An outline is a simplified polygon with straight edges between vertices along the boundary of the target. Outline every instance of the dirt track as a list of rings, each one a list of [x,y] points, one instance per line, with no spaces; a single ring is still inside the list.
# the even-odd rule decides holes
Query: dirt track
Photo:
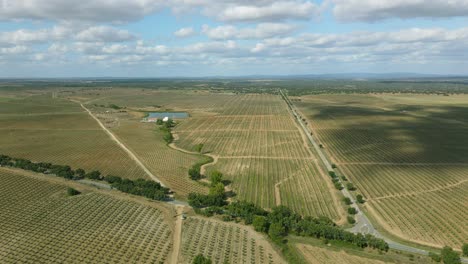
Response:
[[[157,177],[149,171],[143,163],[139,160],[137,156],[122,143],[110,130],[106,128],[98,118],[87,108],[81,103],[80,104],[81,106],[100,126],[110,137],[110,138],[126,152],[145,172],[149,177],[155,181],[160,183],[161,185],[165,187],[165,186],[158,177]]]

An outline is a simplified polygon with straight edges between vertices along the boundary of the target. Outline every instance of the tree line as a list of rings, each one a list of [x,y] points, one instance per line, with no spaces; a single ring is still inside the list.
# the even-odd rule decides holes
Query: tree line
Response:
[[[42,162],[36,163],[26,159],[15,158],[5,155],[0,155],[0,166],[4,166],[23,169],[39,173],[55,175],[59,177],[71,180],[79,180],[84,179],[99,180],[108,182],[112,187],[123,192],[146,197],[153,200],[166,200],[169,198],[170,190],[157,182],[143,179],[129,180],[131,179],[124,179],[120,177],[111,175],[103,176],[100,171],[96,170],[88,172],[81,168],[74,170],[69,165],[57,165],[55,164]]]
[[[368,247],[377,249],[381,251],[388,251],[388,244],[383,240],[370,235],[355,234],[344,230],[338,226],[330,219],[326,217],[304,217],[294,212],[289,208],[285,206],[279,206],[273,207],[271,211],[267,211],[260,207],[252,203],[244,201],[236,201],[231,203],[227,203],[221,173],[217,172],[210,176],[211,183],[209,194],[190,193],[188,197],[189,204],[194,207],[196,212],[205,216],[222,215],[225,221],[242,221],[248,225],[252,225],[256,231],[266,233],[274,241],[281,244],[285,241],[285,237],[289,234],[293,234],[301,236],[313,237],[321,239],[341,241],[347,242],[362,248]]]

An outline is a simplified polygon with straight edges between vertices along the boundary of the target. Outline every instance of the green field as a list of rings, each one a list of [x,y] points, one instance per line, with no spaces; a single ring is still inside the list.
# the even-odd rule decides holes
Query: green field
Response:
[[[109,193],[97,192],[76,184],[72,185],[83,193],[76,196],[67,196],[67,188],[72,183],[58,180],[50,176],[44,176],[0,168],[0,179],[2,183],[0,187],[0,258],[0,263],[157,263],[168,260],[172,247],[172,226],[169,208],[159,207],[154,204],[148,205],[130,200],[120,195]]]
[[[420,243],[440,247],[446,244],[459,249],[468,239],[467,226],[468,197],[466,193],[466,184],[468,177],[468,97],[464,95],[450,96],[422,95],[327,95],[305,96],[296,99],[295,104],[309,121],[312,131],[338,168],[359,188],[369,202],[365,205],[383,227],[395,235]]]

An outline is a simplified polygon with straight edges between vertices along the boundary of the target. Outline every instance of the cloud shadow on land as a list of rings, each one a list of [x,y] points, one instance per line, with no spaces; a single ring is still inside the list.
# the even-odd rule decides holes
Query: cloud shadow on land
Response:
[[[321,132],[324,146],[332,143],[338,147],[344,156],[348,155],[352,156],[354,161],[361,162],[423,163],[468,163],[468,107],[452,106],[431,107],[419,106],[395,105],[393,109],[388,111],[379,109],[348,105],[323,106],[318,113],[308,116],[312,123],[322,120],[335,120],[339,123],[343,119],[343,124],[334,129]],[[355,118],[360,118],[356,122],[352,122]],[[418,111],[417,115],[412,112]],[[435,107],[438,111],[433,111]]]

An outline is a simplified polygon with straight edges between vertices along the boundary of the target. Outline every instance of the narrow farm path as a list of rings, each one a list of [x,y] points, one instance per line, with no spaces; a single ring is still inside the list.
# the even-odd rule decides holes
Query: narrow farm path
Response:
[[[87,108],[81,103],[80,104],[81,106],[100,126],[118,146],[119,146],[141,167],[150,178],[159,183],[163,186],[165,187],[165,186],[158,177],[157,177],[152,173],[147,168],[134,153],[123,144],[110,130],[106,128],[98,118]]]
[[[211,157],[213,160],[213,161],[202,165],[200,168],[200,173],[204,176],[206,172],[206,168],[209,166],[215,165],[218,161],[220,157],[219,156],[207,153],[203,153],[203,154],[196,152],[187,150],[179,147],[174,144],[176,143],[169,143],[171,144],[167,145],[173,149],[189,154],[202,155],[203,155]]]
[[[411,192],[398,194],[392,195],[383,196],[372,198],[368,198],[368,200],[379,200],[397,197],[399,198],[408,196],[412,196],[422,194],[433,192],[450,189],[458,186],[465,183],[466,182],[468,182],[468,179],[466,179],[455,183],[440,187],[426,190],[420,191]]]
[[[288,177],[281,180],[275,184],[275,202],[276,206],[282,205],[281,204],[281,198],[280,185],[291,179],[303,171],[307,169],[308,168],[302,168],[294,173]]]
[[[184,206],[176,206],[176,212],[175,219],[176,217],[175,223],[175,227],[173,233],[173,248],[172,255],[170,259],[170,263],[173,264],[177,264],[179,259],[182,237],[182,228],[183,220]]]

